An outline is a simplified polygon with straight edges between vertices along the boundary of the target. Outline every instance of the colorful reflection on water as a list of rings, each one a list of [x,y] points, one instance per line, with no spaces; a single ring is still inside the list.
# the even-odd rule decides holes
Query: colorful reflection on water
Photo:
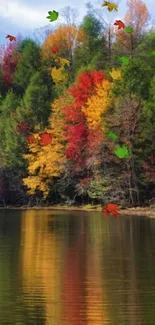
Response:
[[[155,220],[142,217],[125,217],[121,216],[117,219],[111,217],[104,219],[102,213],[96,212],[74,212],[43,210],[32,210],[24,211],[14,210],[5,212],[1,210],[0,215],[0,325],[113,325],[155,325],[155,313],[154,309],[155,299]]]

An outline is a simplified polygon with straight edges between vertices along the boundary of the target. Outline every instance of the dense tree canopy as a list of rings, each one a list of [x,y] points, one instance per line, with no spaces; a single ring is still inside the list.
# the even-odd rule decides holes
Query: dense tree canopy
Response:
[[[149,15],[146,5],[140,0],[129,0],[127,12],[124,19],[125,25],[133,27],[133,33],[126,34],[125,29],[116,31],[116,36],[112,43],[108,42],[102,19],[94,13],[87,13],[79,27],[68,18],[68,23],[62,25],[48,33],[42,45],[38,45],[34,40],[26,39],[9,43],[3,50],[2,60],[0,66],[0,203],[7,204],[22,204],[27,203],[32,199],[48,203],[58,201],[67,201],[105,203],[112,201],[123,206],[133,206],[147,204],[155,194],[155,76],[155,36],[154,29],[148,30]],[[109,38],[113,34],[114,27],[110,29]],[[125,147],[126,155],[122,156]]]

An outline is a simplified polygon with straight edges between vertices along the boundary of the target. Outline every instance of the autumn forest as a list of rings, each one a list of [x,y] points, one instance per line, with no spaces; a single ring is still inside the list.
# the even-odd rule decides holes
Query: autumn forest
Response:
[[[104,19],[90,3],[87,4],[87,14],[79,25],[74,22],[75,10],[68,7],[65,11],[66,23],[60,25],[55,29],[51,23],[49,30],[45,30],[41,38],[34,40],[30,38],[23,39],[17,36],[16,40],[8,41],[6,46],[1,46],[0,81],[0,206],[12,205],[19,206],[28,205],[77,204],[106,204],[110,202],[118,204],[122,207],[147,206],[151,199],[155,197],[155,31],[146,4],[140,0],[128,0],[126,14],[123,21],[126,26],[131,26],[126,33],[122,23],[115,23],[107,24]]]

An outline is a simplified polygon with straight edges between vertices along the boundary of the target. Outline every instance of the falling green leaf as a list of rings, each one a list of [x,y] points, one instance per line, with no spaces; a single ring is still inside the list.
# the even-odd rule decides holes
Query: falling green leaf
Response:
[[[113,139],[111,140],[116,141],[118,138],[116,134],[112,132],[109,132],[107,135],[107,137]]]
[[[123,145],[121,148],[121,146],[117,144],[116,146],[116,150],[115,148],[114,153],[120,158],[129,158],[130,154],[129,150],[126,145]]]
[[[50,15],[45,18],[47,18],[51,21],[49,22],[52,22],[58,19],[59,13],[54,10],[53,11],[49,11],[48,14]]]
[[[150,53],[152,54],[150,55],[155,56],[155,50]]]
[[[118,58],[120,59],[120,61],[125,65],[127,65],[129,63],[129,59],[127,57],[123,56],[122,56]]]
[[[129,34],[131,34],[133,32],[133,28],[129,26],[125,28],[125,31]]]

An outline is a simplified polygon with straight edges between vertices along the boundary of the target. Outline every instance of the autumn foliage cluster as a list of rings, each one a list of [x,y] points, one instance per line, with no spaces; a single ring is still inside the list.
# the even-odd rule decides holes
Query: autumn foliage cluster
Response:
[[[36,188],[43,190],[46,183],[46,191],[43,191],[45,197],[50,189],[51,183],[54,177],[60,177],[64,171],[67,163],[71,175],[81,178],[82,174],[86,178],[97,161],[100,154],[102,139],[102,127],[100,119],[102,114],[106,110],[108,101],[108,91],[110,88],[110,82],[106,80],[103,71],[91,71],[90,73],[85,71],[79,77],[76,84],[72,86],[68,89],[63,97],[56,99],[52,105],[52,115],[50,121],[50,127],[46,134],[46,140],[43,146],[39,146],[38,138],[39,134],[35,133],[33,142],[30,140],[33,138],[28,138],[30,153],[24,156],[29,162],[29,171],[31,175],[24,179],[24,183],[30,188],[30,193],[34,195]],[[48,143],[48,136],[51,132],[52,141]],[[92,102],[95,106],[91,109]],[[89,165],[91,160],[91,169]]]

